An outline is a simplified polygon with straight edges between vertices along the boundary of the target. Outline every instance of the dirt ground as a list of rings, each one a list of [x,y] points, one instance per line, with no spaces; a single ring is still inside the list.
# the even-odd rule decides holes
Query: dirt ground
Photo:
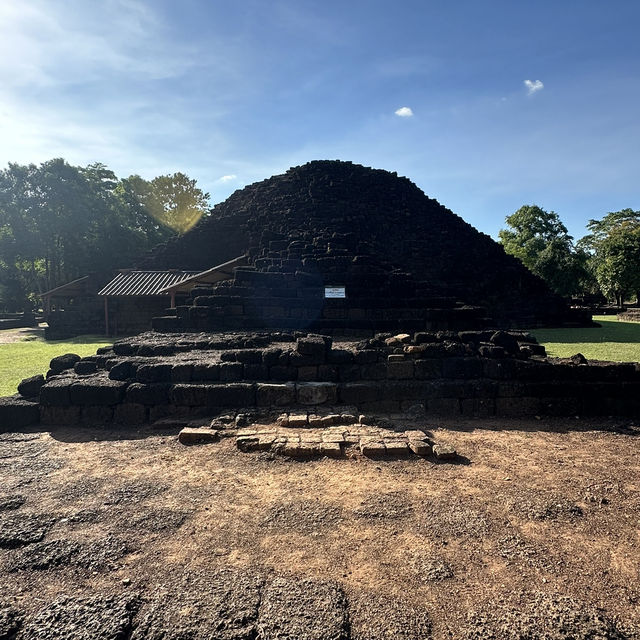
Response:
[[[0,344],[9,344],[21,341],[25,339],[36,339],[44,336],[45,323],[41,323],[36,327],[23,327],[15,329],[8,329],[0,330]]]
[[[358,456],[298,462],[264,453],[241,453],[229,438],[210,445],[182,446],[173,432],[57,429],[53,432],[0,433],[0,639],[72,638],[139,639],[407,639],[632,639],[640,636],[640,430],[627,423],[546,420],[512,421],[410,422],[431,432],[437,442],[451,442],[462,456],[460,463],[435,463],[429,459],[374,461]]]

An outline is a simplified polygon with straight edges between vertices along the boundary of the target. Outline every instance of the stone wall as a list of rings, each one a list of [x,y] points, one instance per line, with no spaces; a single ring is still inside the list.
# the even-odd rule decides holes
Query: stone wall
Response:
[[[45,330],[45,338],[51,340],[64,339],[84,334],[105,334],[105,322],[103,300],[97,297],[84,297],[81,301],[76,300],[73,304],[62,310],[50,311],[46,318],[47,326]]]
[[[230,409],[332,408],[347,405],[369,413],[424,412],[427,416],[636,415],[640,407],[640,371],[637,364],[585,363],[582,358],[562,361],[546,359],[543,348],[527,333],[478,331],[443,332],[392,335],[383,334],[361,342],[334,342],[326,336],[287,333],[257,334],[187,334],[168,336],[151,333],[118,342],[95,355],[81,359],[69,357],[62,365],[58,360],[38,394],[42,422],[49,424],[142,423],[170,416],[212,415]]]
[[[137,297],[127,297],[109,298],[109,335],[128,335],[140,333],[150,330],[152,326],[152,318],[165,313],[170,301],[170,296],[141,296]]]

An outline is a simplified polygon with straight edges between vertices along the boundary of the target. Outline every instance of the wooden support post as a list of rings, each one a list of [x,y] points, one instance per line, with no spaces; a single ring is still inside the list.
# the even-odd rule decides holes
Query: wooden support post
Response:
[[[108,303],[108,299],[105,295],[104,302],[105,324],[105,333],[108,337],[109,335],[109,318]]]

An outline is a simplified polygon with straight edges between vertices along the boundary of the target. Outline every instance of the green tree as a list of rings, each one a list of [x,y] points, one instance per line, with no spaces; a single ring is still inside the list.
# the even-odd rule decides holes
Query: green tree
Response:
[[[187,230],[208,211],[208,195],[197,188],[195,181],[180,173],[147,181],[136,175],[120,181],[104,164],[97,163],[82,167],[72,166],[62,159],[54,159],[39,165],[10,164],[0,174],[0,305],[6,308],[19,309],[29,306],[29,298],[35,301],[39,293],[89,273],[108,274],[117,268],[131,265],[149,249],[175,233]]]
[[[507,228],[499,231],[499,239],[507,253],[520,259],[528,269],[546,281],[550,288],[560,295],[569,296],[578,293],[582,288],[586,273],[584,266],[584,257],[575,250],[572,238],[556,212],[548,212],[535,205],[525,205],[506,218]]]
[[[628,208],[620,211],[607,213],[601,220],[590,220],[587,227],[591,233],[580,240],[579,245],[590,254],[590,267],[604,295],[615,300],[617,305],[621,306],[630,294],[634,294],[637,301],[640,301],[640,212]]]
[[[196,180],[190,178],[182,173],[178,172],[171,175],[165,175],[159,176],[150,181],[146,181],[138,176],[132,176],[128,179],[130,188],[135,193],[146,212],[161,224],[179,233],[184,233],[188,231],[204,216],[208,215],[209,209],[209,195],[197,187]]]

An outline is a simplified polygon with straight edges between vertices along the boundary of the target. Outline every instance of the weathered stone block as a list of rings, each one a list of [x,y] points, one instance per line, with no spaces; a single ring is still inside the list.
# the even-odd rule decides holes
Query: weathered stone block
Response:
[[[385,456],[386,450],[384,443],[377,441],[360,441],[360,450],[363,455],[370,458],[381,458]]]
[[[305,413],[297,413],[295,414],[290,414],[288,418],[288,426],[292,428],[299,427],[303,427],[303,428],[308,426],[308,415]]]
[[[446,416],[455,416],[461,414],[460,401],[458,398],[432,398],[427,401],[427,415]]]
[[[168,384],[150,384],[132,383],[127,387],[125,395],[126,402],[145,405],[160,405],[169,403],[169,392],[172,386]]]
[[[220,364],[220,382],[236,382],[242,380],[244,369],[244,364],[233,362],[225,362]]]
[[[510,354],[518,354],[519,348],[517,337],[505,331],[497,331],[490,337],[490,342],[502,348]]]
[[[260,449],[260,443],[259,438],[256,434],[252,436],[241,436],[236,439],[236,445],[238,449],[244,452],[256,451]]]
[[[302,441],[293,449],[289,455],[296,458],[303,459],[308,459],[319,455],[320,451],[321,443],[316,443],[306,442]]]
[[[351,364],[354,360],[354,355],[351,351],[344,349],[338,349],[334,348],[329,352],[328,356],[327,361],[332,364]]]
[[[408,444],[409,448],[417,455],[422,456],[427,456],[432,454],[432,449],[431,445],[427,442],[423,440],[417,440],[409,439]]]
[[[39,395],[41,387],[45,384],[45,377],[41,374],[23,379],[19,384],[17,389],[19,394],[24,397],[34,397]]]
[[[295,404],[296,400],[296,387],[294,383],[280,384],[259,384],[256,385],[256,402],[257,406],[287,406]]]
[[[329,382],[307,382],[305,383],[298,383],[296,386],[297,401],[301,404],[318,405],[337,401],[337,385]]]
[[[209,395],[210,385],[177,384],[172,386],[169,392],[169,399],[171,404],[182,406],[207,406],[207,400]]]
[[[14,395],[7,397],[0,397],[0,432],[5,432],[31,425],[36,424],[40,421],[40,409],[37,403],[28,401],[18,395]]]
[[[342,457],[343,453],[342,447],[339,442],[333,442],[325,441],[319,444],[319,451],[321,455],[326,456],[332,458],[338,458]]]
[[[81,408],[77,406],[50,406],[40,405],[40,423],[48,425],[66,425],[71,426],[80,424]]]
[[[95,373],[97,370],[97,363],[92,360],[83,360],[78,361],[74,366],[74,372],[79,375],[89,375]]]
[[[44,406],[67,406],[71,403],[69,390],[70,388],[70,378],[62,378],[58,379],[54,378],[47,381],[45,385],[40,388],[40,403]]]
[[[262,364],[244,364],[244,379],[249,380],[269,380],[269,371],[268,367]]]
[[[354,382],[352,383],[339,384],[338,389],[338,394],[339,398],[342,403],[359,405],[363,402],[369,402],[381,399],[383,396],[383,388],[379,383],[371,382],[370,383],[364,382],[360,383]]]
[[[282,353],[282,349],[278,348],[271,348],[265,349],[262,353],[262,360],[263,364],[269,367],[276,366],[280,364],[280,357]]]
[[[448,461],[453,460],[457,458],[457,453],[454,447],[448,444],[444,443],[434,444],[432,448],[434,456],[439,460]]]
[[[138,366],[136,372],[136,380],[141,383],[150,384],[148,383],[170,382],[172,375],[172,364],[149,364]]]
[[[81,415],[80,419],[82,424],[90,426],[93,425],[103,425],[113,422],[114,410],[112,406],[99,405],[95,406],[81,406]]]
[[[167,403],[163,403],[165,404],[155,405],[148,408],[149,416],[149,422],[154,423],[165,418],[172,416],[178,415],[177,406]]]
[[[279,365],[270,367],[269,371],[269,375],[270,379],[278,381],[293,381],[297,380],[298,371],[298,367],[288,366],[283,366]]]
[[[406,440],[396,439],[389,439],[385,438],[384,441],[385,451],[386,455],[396,457],[400,457],[408,455],[409,451],[408,444]]]
[[[109,367],[109,379],[122,381],[137,377],[136,376],[136,371],[139,363],[127,360],[127,361],[118,362]]]
[[[184,427],[178,435],[178,441],[182,444],[186,445],[207,444],[217,442],[219,439],[218,431],[208,428],[204,428]]]
[[[399,380],[395,381],[388,381],[383,384],[383,398],[393,400],[403,401],[410,400],[418,401],[423,400],[427,397],[429,390],[429,384],[421,381],[407,380]]]
[[[233,383],[224,385],[210,385],[206,387],[206,406],[213,407],[227,407],[231,408],[252,407],[256,405],[256,388],[254,384],[244,383]]]
[[[70,353],[59,356],[54,357],[50,362],[50,369],[56,374],[69,369],[73,368],[75,364],[81,360],[80,355]]]
[[[303,354],[296,352],[292,352],[289,356],[289,364],[296,367],[315,366],[321,365],[325,363],[324,355],[310,354],[311,355]]]
[[[220,381],[220,365],[216,363],[195,363],[192,372],[192,381]]]
[[[480,345],[478,349],[479,355],[485,358],[501,359],[506,357],[507,353],[504,348],[500,347],[496,345],[488,344],[490,345]],[[522,355],[524,352],[522,348],[521,347],[520,352]],[[531,353],[525,355],[533,355],[531,351]]]
[[[472,398],[462,399],[460,402],[461,414],[477,417],[490,417],[496,415],[496,404],[494,398],[489,397],[487,398]]]
[[[414,362],[410,359],[405,361],[389,361],[387,364],[387,379],[411,379],[414,375]]]
[[[93,377],[79,380],[70,386],[70,402],[75,405],[98,406],[116,405],[123,400],[125,396],[125,391],[128,385],[126,382],[111,380],[105,377]]]
[[[360,350],[355,352],[354,357],[357,364],[361,365],[368,364],[372,364],[378,362],[379,358],[379,354],[377,350],[371,349],[366,349],[364,350]]]
[[[544,405],[539,398],[525,397],[498,397],[496,400],[496,415],[501,416],[533,416],[544,412]]]
[[[318,366],[306,366],[304,367],[299,367],[298,372],[298,381],[318,381]]]
[[[353,382],[361,379],[361,367],[358,365],[339,365],[338,368],[340,381],[345,382]]]
[[[143,404],[126,402],[121,404],[116,405],[114,409],[114,415],[113,419],[115,423],[126,425],[141,425],[147,422],[147,412],[146,408]]]
[[[318,380],[321,381],[339,382],[339,374],[337,366],[328,364],[326,365],[318,365]]]
[[[374,413],[392,413],[400,411],[401,407],[400,401],[385,399],[375,401],[359,403],[358,407],[364,411]]]
[[[445,358],[442,362],[442,376],[447,378],[466,379],[479,377],[483,375],[483,366],[482,362],[479,358],[467,357],[455,357],[451,358]]]
[[[364,364],[361,367],[361,378],[364,380],[381,380],[386,379],[387,375],[387,367],[385,363],[381,362],[380,363]]]
[[[130,343],[125,341],[118,341],[112,346],[112,350],[115,354],[120,355],[125,355],[125,356],[134,354],[136,352],[136,348]]]
[[[297,352],[303,355],[313,356],[322,360],[317,364],[323,364],[326,354],[331,345],[329,340],[327,344],[327,340],[319,336],[309,336],[305,338],[299,338],[297,341],[296,348]]]
[[[484,375],[489,378],[500,380],[509,380],[515,377],[517,364],[515,360],[509,359],[485,359],[483,362]]]
[[[190,382],[192,378],[193,368],[193,364],[187,363],[180,363],[172,366],[171,372],[170,379],[172,383],[177,383]]]

